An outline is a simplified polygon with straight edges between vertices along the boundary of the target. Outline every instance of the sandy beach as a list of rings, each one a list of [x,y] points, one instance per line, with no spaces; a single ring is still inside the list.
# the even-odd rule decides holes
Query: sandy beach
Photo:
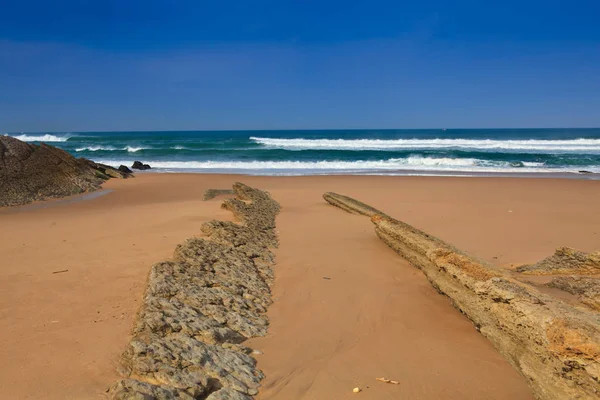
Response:
[[[0,210],[0,321],[4,328],[0,341],[0,358],[4,361],[0,376],[0,393],[2,398],[91,399],[103,398],[106,389],[118,377],[114,367],[125,345],[144,290],[147,274],[152,264],[170,257],[176,245],[191,236],[201,236],[200,223],[212,219],[231,220],[231,213],[220,208],[221,197],[203,202],[202,195],[207,188],[229,188],[235,180],[268,191],[283,207],[277,221],[279,239],[269,334],[246,344],[263,352],[255,357],[266,375],[259,399],[341,399],[354,397],[352,387],[360,386],[368,399],[532,399],[527,383],[474,328],[472,324],[431,287],[423,275],[376,238],[369,219],[349,214],[326,204],[321,197],[327,190],[353,196],[483,259],[504,267],[538,261],[563,245],[586,251],[598,251],[600,240],[600,183],[596,181],[551,179],[347,176],[275,177],[147,173],[128,180],[109,180],[103,187],[111,191],[93,199],[72,202],[52,201]],[[400,385],[388,385],[374,381],[377,376],[399,381]]]

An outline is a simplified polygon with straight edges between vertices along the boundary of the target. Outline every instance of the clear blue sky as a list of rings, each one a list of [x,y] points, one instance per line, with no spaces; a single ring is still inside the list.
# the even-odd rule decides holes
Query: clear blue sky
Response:
[[[0,9],[0,132],[31,131],[226,129],[497,127],[600,127],[600,0],[410,1],[255,1],[57,0],[3,0]]]

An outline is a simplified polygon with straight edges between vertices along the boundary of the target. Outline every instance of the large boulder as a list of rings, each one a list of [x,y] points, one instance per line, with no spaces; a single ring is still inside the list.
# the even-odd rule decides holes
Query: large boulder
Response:
[[[55,147],[44,144],[36,145],[24,142],[12,137],[0,135],[0,206],[10,206],[26,204],[38,200],[67,196],[97,190],[103,182],[111,177],[127,177],[114,168],[97,164],[82,158],[76,158],[65,151]]]
[[[133,169],[144,170],[151,169],[151,166],[147,164],[143,164],[142,162],[138,161],[134,161],[134,162],[131,168]]]

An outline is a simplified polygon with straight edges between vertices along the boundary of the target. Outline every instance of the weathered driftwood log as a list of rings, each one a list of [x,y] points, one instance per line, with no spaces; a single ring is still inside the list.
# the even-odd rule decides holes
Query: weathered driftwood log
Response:
[[[600,314],[592,311],[579,310],[557,299],[541,293],[533,287],[511,278],[509,273],[468,255],[450,245],[407,224],[379,214],[373,214],[371,218],[378,236],[394,250],[423,272],[436,289],[449,297],[454,305],[473,322],[478,331],[490,340],[498,350],[527,380],[537,398],[547,400],[600,398]],[[354,206],[343,201],[343,209]],[[340,202],[341,197],[337,195],[336,200]]]
[[[178,246],[173,260],[159,263],[152,267],[143,304],[136,318],[132,339],[121,360],[120,372],[126,378],[112,385],[110,392],[111,399],[132,399],[247,400],[257,393],[262,374],[256,367],[256,362],[249,354],[251,350],[242,345],[247,338],[265,335],[268,324],[266,311],[271,302],[270,285],[274,260],[269,248],[278,245],[274,229],[279,206],[268,194],[236,182],[233,187],[238,198],[245,200],[229,199],[223,206],[232,210],[242,223],[209,221],[201,227],[211,240],[193,238]]]

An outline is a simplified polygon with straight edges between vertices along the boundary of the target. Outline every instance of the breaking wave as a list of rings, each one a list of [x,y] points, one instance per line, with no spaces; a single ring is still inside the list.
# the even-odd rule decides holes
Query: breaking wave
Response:
[[[102,151],[126,151],[131,153],[140,151],[141,150],[150,149],[146,147],[137,147],[127,146],[123,148],[117,148],[109,146],[86,146],[88,147],[84,147],[76,148],[75,150],[76,152],[91,151],[89,152]]]
[[[253,173],[262,173],[267,174],[275,172],[305,173],[311,171],[316,173],[337,172],[364,172],[423,171],[466,172],[560,172],[558,169],[540,168],[544,163],[522,163],[518,166],[502,161],[496,161],[461,158],[409,157],[374,161],[237,161],[148,161],[153,168],[168,170],[221,171],[249,171]],[[113,160],[98,160],[100,162],[112,165],[126,164],[129,161]]]
[[[13,137],[22,141],[29,142],[65,142],[71,137],[67,136],[58,136],[51,134],[37,135],[33,135],[21,134]]]
[[[376,139],[301,139],[286,139],[250,137],[251,141],[273,148],[297,150],[304,150],[308,149],[317,150],[395,150],[418,149],[466,149],[489,150],[530,151],[547,152],[600,152],[600,139],[545,140],[499,140],[487,139],[483,140],[465,139],[392,139],[388,140]]]

